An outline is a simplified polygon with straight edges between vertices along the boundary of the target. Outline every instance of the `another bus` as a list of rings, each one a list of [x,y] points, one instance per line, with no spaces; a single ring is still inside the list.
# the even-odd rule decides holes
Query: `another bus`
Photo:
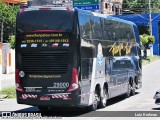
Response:
[[[134,94],[136,89],[141,87],[142,83],[141,78],[142,67],[141,66],[141,59],[139,43],[140,42],[137,26],[130,22],[113,17],[78,9],[62,8],[40,6],[42,7],[31,7],[22,9],[17,13],[16,28],[16,84],[17,102],[20,104],[24,104],[38,106],[40,110],[46,110],[50,107],[83,107],[91,109],[89,110],[94,110],[105,107],[108,99],[121,95],[125,95],[127,97]]]

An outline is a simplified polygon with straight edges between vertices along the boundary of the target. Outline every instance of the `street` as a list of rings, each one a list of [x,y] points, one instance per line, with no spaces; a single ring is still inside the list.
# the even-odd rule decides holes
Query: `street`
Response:
[[[160,66],[160,61],[157,61],[150,64],[143,66],[143,71],[142,88],[138,90],[137,89],[136,95],[132,96],[128,98],[118,97],[111,99],[108,101],[108,105],[103,109],[98,109],[97,111],[119,111],[152,111],[159,112],[160,110],[160,106],[156,105],[154,102],[154,101],[153,97],[156,91],[156,90],[160,89]],[[16,99],[10,99],[12,100],[8,100],[0,101],[0,111],[7,111],[30,112],[39,112],[37,107],[34,107],[26,105],[20,105],[16,103]],[[72,117],[77,116],[81,117],[82,116],[89,116],[94,112],[82,111],[81,110],[81,109],[78,110],[82,112],[67,112],[67,115],[66,115],[65,108],[61,113],[61,110],[58,110],[58,115],[65,116],[72,116]],[[70,109],[70,111],[77,111],[74,109]],[[101,116],[107,116],[107,114],[105,114]],[[49,113],[49,115],[52,115],[52,113]],[[104,112],[100,113],[102,114]]]

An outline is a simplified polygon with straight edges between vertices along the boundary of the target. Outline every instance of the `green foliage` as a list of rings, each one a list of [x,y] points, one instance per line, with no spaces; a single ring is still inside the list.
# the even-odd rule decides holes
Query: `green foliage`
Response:
[[[16,91],[15,86],[13,86],[11,87],[2,89],[0,92],[0,94],[4,94],[7,95],[7,98],[15,98],[16,96]]]
[[[4,26],[3,29],[3,40],[7,40],[5,41],[3,42],[9,42],[9,36],[15,34],[15,24],[17,11],[19,10],[19,6],[11,6],[6,4],[2,2],[0,2],[0,26],[1,26],[3,21],[3,26]],[[0,31],[1,29],[2,27],[0,27]]]
[[[148,44],[154,44],[155,39],[154,36],[148,36]]]
[[[140,40],[143,45],[146,44],[147,44],[148,40],[149,39],[145,39],[147,38],[142,35],[140,35]]]
[[[157,60],[160,60],[160,57],[158,56],[154,56],[156,55],[152,56],[148,56],[146,59],[142,59],[142,65],[144,65],[148,64]]]
[[[148,13],[149,4],[149,0],[123,0],[123,9],[126,10],[130,10],[131,12],[138,13]],[[151,0],[151,8],[153,13],[158,12],[159,12],[160,6],[160,0]]]
[[[154,36],[146,35],[148,34],[142,34],[144,35],[140,35],[140,40],[142,44],[143,45],[145,45],[143,46],[147,48],[149,46],[147,45],[154,44],[155,40]]]
[[[13,35],[11,36],[9,36],[10,46],[13,50],[15,47],[15,36]]]

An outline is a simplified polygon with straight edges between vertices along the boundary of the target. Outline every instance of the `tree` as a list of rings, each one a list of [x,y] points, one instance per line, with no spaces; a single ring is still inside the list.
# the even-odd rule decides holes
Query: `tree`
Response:
[[[3,30],[3,38],[4,42],[8,42],[9,38],[9,36],[13,35],[14,33],[15,35],[15,24],[17,11],[19,10],[19,6],[11,6],[6,4],[2,2],[0,2],[0,11],[1,9],[0,14],[0,23],[1,27],[0,28],[2,32]],[[2,37],[2,34],[1,35]]]
[[[140,35],[140,40],[142,44],[144,47],[144,55],[145,59],[147,55],[146,53],[148,53],[146,51],[149,46],[149,45],[154,44],[155,40],[154,36],[146,35],[148,34],[142,34],[144,35]]]
[[[129,10],[132,14],[132,12],[135,13],[148,13],[149,5],[149,0],[123,0],[123,6],[122,6],[124,11],[127,10]],[[160,6],[160,0],[151,0],[151,8],[153,13],[159,12]]]

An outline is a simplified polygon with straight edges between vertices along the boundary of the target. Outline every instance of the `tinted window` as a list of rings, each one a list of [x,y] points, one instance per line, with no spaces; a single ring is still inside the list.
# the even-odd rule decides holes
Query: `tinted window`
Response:
[[[93,39],[101,39],[102,37],[102,33],[101,22],[99,17],[94,17],[94,21],[93,30]]]
[[[132,26],[127,24],[115,21],[113,21],[105,19],[104,22],[104,32],[103,30],[104,38],[105,40],[120,41],[131,42],[135,42],[135,40]]]
[[[130,60],[117,60],[117,61],[113,63],[113,69],[116,68],[114,69],[123,68],[133,68],[133,65]]]
[[[69,11],[55,10],[37,10],[35,11],[31,11],[20,13],[19,18],[18,16],[17,28],[17,32],[21,33],[34,31],[37,30],[59,30],[69,32],[72,30],[73,18],[73,12]]]
[[[92,36],[91,26],[90,21],[91,23],[90,18],[90,16],[86,14],[80,13],[79,14],[79,22],[80,26],[81,34],[84,38],[90,39]]]

